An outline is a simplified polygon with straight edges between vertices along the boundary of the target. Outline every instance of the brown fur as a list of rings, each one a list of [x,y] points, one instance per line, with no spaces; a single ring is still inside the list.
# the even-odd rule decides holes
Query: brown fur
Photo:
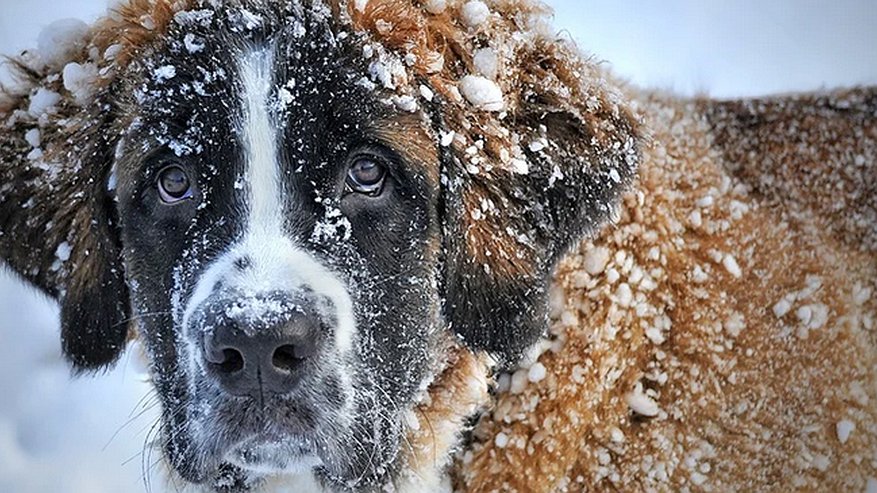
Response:
[[[621,220],[562,261],[556,276],[553,334],[562,344],[540,357],[549,377],[519,393],[503,393],[477,428],[478,442],[457,461],[458,486],[465,491],[681,491],[750,491],[754,490],[863,491],[867,478],[877,476],[877,410],[875,404],[877,252],[873,243],[875,196],[867,193],[877,178],[877,106],[873,89],[807,97],[782,98],[753,103],[688,102],[665,96],[636,94],[654,142],[644,156],[638,186],[627,197]],[[651,419],[633,414],[625,399],[638,382],[655,391],[661,414]],[[824,325],[807,330],[795,314],[798,308],[823,304],[828,309]],[[800,298],[789,312],[778,318],[772,307],[790,292],[806,289],[808,278],[821,286]],[[660,325],[665,315],[671,324],[660,345],[650,341],[645,330]],[[735,278],[715,252],[734,255],[743,275]],[[856,425],[847,443],[841,443],[835,427],[844,419]],[[609,262],[603,269],[593,268],[594,249],[605,249]],[[631,287],[633,301],[628,305],[618,291],[622,282]],[[497,434],[509,436],[509,445],[497,447]],[[713,205],[696,204],[705,196],[713,197]],[[846,227],[847,217],[865,218]],[[829,199],[843,209],[826,209]],[[753,120],[779,123],[765,126],[753,124]],[[707,277],[693,274],[699,265]],[[700,209],[700,222],[691,218]]]
[[[541,35],[516,44],[510,39],[529,15],[545,9],[535,1],[503,0],[492,3],[489,23],[472,31],[459,24],[459,1],[437,16],[427,15],[416,1],[370,0],[364,13],[343,2],[330,2],[337,16],[345,15],[388,49],[414,53],[418,57],[409,75],[412,88],[424,81],[442,97],[442,123],[460,132],[451,147],[460,156],[479,140],[494,171],[467,177],[465,202],[472,207],[484,198],[500,198],[511,174],[504,150],[531,142],[546,123],[554,140],[587,158],[622,155],[615,146],[648,130],[653,144],[643,152],[638,185],[626,196],[619,221],[567,256],[558,266],[553,290],[552,347],[538,359],[547,371],[546,379],[510,392],[505,385],[475,431],[474,442],[458,456],[453,472],[457,487],[463,491],[710,490],[861,490],[869,477],[877,477],[877,419],[875,381],[877,326],[875,229],[877,168],[877,98],[874,89],[748,102],[688,101],[660,94],[624,93],[596,66],[580,58],[570,46]],[[51,125],[43,125],[46,153],[62,161],[60,189],[44,188],[34,193],[41,216],[31,216],[27,242],[0,242],[39,285],[68,290],[96,278],[98,242],[89,224],[88,178],[101,187],[105,169],[77,180],[75,168],[97,133],[113,133],[106,121],[86,128],[57,124],[63,118],[92,125],[97,117],[63,102]],[[420,475],[430,461],[441,464],[467,414],[481,403],[485,361],[462,351],[430,389],[430,400],[420,407],[419,431],[410,435],[412,469]],[[96,26],[93,42],[102,52],[115,43],[123,48],[110,65],[116,74],[160,37],[175,13],[193,2],[136,0]],[[453,92],[454,83],[472,70],[472,51],[487,43],[512,45],[499,81],[509,106],[504,118],[472,109]],[[490,222],[468,223],[464,252],[498,277],[531,274],[533,266],[516,257],[533,253],[503,232],[514,211],[504,211]],[[0,111],[8,124],[0,135],[0,160],[10,169],[31,169],[22,135],[34,122],[21,123],[14,112],[27,106],[27,96],[0,97]],[[61,286],[50,268],[58,243],[73,240],[72,264],[83,265]],[[638,384],[651,394],[661,412],[653,418],[632,413],[628,400]],[[844,419],[856,425],[847,443],[839,442],[836,426]],[[774,307],[793,292],[792,308],[778,317]],[[38,205],[48,198],[66,208],[47,212]],[[48,245],[45,250],[24,251],[35,244]]]

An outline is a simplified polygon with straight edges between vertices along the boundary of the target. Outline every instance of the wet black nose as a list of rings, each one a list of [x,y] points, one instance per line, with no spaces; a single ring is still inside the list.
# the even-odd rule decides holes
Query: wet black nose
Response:
[[[320,336],[320,322],[318,317],[301,308],[283,308],[267,314],[251,307],[242,307],[233,301],[213,307],[205,317],[204,346],[203,356],[208,371],[224,390],[233,395],[263,398],[265,393],[280,394],[291,392],[302,378],[310,361],[317,354]]]

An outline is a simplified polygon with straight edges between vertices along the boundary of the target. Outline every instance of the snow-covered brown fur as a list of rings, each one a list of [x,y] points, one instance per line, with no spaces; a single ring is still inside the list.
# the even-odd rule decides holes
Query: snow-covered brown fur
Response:
[[[339,31],[352,32],[367,55],[365,79],[400,116],[380,131],[424,166],[416,171],[441,189],[435,205],[441,234],[427,247],[441,252],[442,315],[455,342],[439,345],[431,365],[436,373],[425,398],[413,404],[404,447],[394,466],[408,469],[392,479],[398,489],[435,488],[446,470],[458,491],[743,491],[760,490],[861,491],[877,484],[877,88],[736,102],[689,99],[634,89],[618,82],[544,25],[545,7],[536,1],[338,0],[303,4],[327,12]],[[90,90],[67,83],[61,69],[27,54],[15,59],[23,83],[0,94],[0,255],[14,270],[61,301],[64,350],[77,369],[94,369],[114,361],[135,329],[110,178],[119,137],[138,116],[129,93],[137,88],[137,62],[161,50],[179,12],[197,8],[269,10],[281,2],[265,1],[133,0],[94,26],[79,49],[65,60],[93,70]],[[484,411],[462,443],[463,432],[480,408]],[[46,94],[48,89],[61,97],[45,108]],[[496,381],[494,396],[486,395],[488,381]]]

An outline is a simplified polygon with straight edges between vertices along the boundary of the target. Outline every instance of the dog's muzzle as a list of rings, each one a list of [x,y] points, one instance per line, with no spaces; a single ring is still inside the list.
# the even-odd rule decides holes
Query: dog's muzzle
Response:
[[[197,332],[193,337],[200,342],[200,358],[207,375],[227,394],[264,400],[265,394],[284,395],[291,393],[314,366],[327,345],[326,334],[333,333],[332,320],[327,320],[327,300],[320,299],[311,292],[301,293],[272,292],[255,295],[239,295],[227,294],[215,295],[205,300],[197,312],[192,329]]]

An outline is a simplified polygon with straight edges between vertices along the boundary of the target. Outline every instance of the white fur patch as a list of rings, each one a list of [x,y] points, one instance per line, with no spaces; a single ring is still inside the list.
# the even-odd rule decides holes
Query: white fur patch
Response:
[[[297,246],[284,230],[285,198],[278,144],[282,136],[281,128],[271,111],[273,80],[273,53],[270,47],[251,51],[242,57],[239,68],[243,90],[242,99],[242,116],[238,129],[243,138],[246,166],[244,178],[247,190],[244,208],[248,211],[245,238],[215,260],[203,274],[186,306],[182,325],[187,326],[195,309],[210,296],[219,281],[247,295],[283,291],[293,293],[308,288],[332,302],[337,323],[335,330],[335,346],[343,354],[351,349],[355,325],[352,300],[344,282],[312,255]],[[235,260],[244,257],[249,258],[249,268],[239,273],[234,265]]]

